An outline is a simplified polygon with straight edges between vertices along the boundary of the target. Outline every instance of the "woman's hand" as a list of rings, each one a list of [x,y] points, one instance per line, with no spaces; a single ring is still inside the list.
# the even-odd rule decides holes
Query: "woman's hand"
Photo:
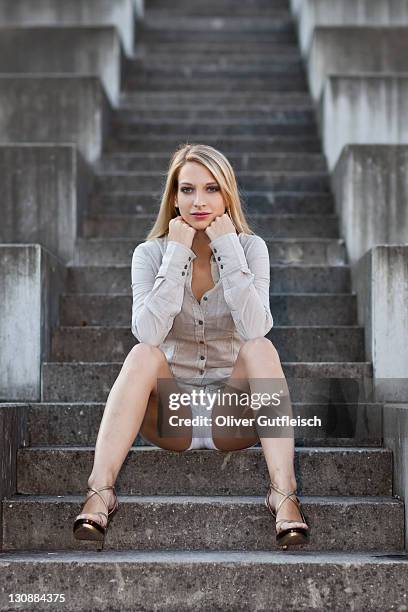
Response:
[[[212,222],[205,230],[206,234],[207,234],[211,241],[220,236],[224,234],[232,233],[236,233],[236,228],[228,214],[224,212],[224,214],[215,218]]]
[[[194,237],[196,230],[185,222],[180,216],[170,220],[169,225],[168,240],[176,241],[184,245],[189,248],[191,248]]]

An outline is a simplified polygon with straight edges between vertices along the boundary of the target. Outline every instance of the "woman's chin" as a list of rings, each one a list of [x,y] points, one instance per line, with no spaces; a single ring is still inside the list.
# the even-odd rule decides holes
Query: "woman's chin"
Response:
[[[205,227],[211,223],[211,217],[209,216],[201,219],[193,219],[192,222],[193,224],[199,226],[201,229],[201,227]]]

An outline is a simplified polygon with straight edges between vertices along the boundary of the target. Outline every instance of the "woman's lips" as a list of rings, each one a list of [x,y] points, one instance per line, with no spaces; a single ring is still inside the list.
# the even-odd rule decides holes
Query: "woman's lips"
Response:
[[[211,213],[202,213],[198,214],[192,214],[192,216],[199,218],[208,216]]]

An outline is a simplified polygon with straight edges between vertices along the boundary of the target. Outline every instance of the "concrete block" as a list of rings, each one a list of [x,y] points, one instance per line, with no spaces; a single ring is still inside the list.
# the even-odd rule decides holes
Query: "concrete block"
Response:
[[[17,491],[17,452],[20,447],[25,444],[26,427],[26,423],[28,408],[26,404],[0,404],[0,501],[7,497],[14,495]],[[0,552],[3,548],[2,543],[3,528],[2,505],[0,502]]]
[[[134,8],[137,17],[139,18],[143,18],[145,13],[145,4],[144,0],[133,0]]]
[[[22,145],[0,145],[0,182],[2,186],[2,223],[0,227],[0,243],[38,243],[53,253],[66,263],[73,261],[75,250],[75,241],[79,233],[89,194],[92,188],[92,171],[73,145]]]
[[[318,27],[314,29],[308,60],[308,77],[310,90],[315,101],[319,99],[326,79],[329,74],[339,75],[369,73],[377,74],[408,72],[408,25],[404,27],[329,27]]]
[[[345,145],[332,174],[332,183],[336,206],[336,211],[339,218],[341,235],[345,238],[349,262],[353,265],[372,247],[381,244],[406,244],[408,240],[408,183],[406,179],[408,172],[408,145]]]
[[[326,81],[319,110],[319,118],[323,141],[323,147],[331,171],[334,167],[345,144],[408,144],[408,123],[406,119],[408,112],[408,76],[386,75],[382,76],[362,75],[360,76],[330,76]]]
[[[62,25],[77,26],[97,26],[110,25],[115,26],[121,38],[123,46],[127,54],[132,54],[134,41],[134,11],[140,10],[140,0],[86,0],[65,0],[61,2],[57,0],[0,0],[0,26],[43,26]]]
[[[293,13],[298,17],[298,29],[300,46],[303,54],[307,55],[314,29],[319,26],[399,26],[408,25],[408,3],[404,0],[343,0],[339,1],[317,0],[291,0]]]
[[[352,291],[357,292],[358,323],[365,326],[365,336],[366,358],[372,362],[375,394],[373,401],[403,402],[408,400],[408,346],[407,342],[408,322],[408,245],[378,245],[369,250],[352,269]]]
[[[90,74],[99,76],[113,106],[118,104],[121,86],[121,72],[122,50],[120,39],[114,27],[65,27],[49,26],[47,27],[9,27],[0,29],[0,73],[49,74]]]
[[[65,269],[61,261],[37,244],[25,245],[0,245],[0,293],[2,297],[0,304],[0,344],[2,349],[0,353],[0,400],[24,401],[40,398],[41,392],[40,386],[41,362],[46,361],[50,353],[51,330],[58,322],[59,294],[64,291]]]
[[[298,17],[302,6],[303,0],[290,0],[290,7],[293,14]]]
[[[395,404],[385,403],[383,409],[383,425],[384,447],[391,449],[393,452],[393,494],[402,498],[405,502],[405,524],[408,525],[408,422],[408,403]],[[408,531],[406,528],[405,533],[405,547],[408,551]]]
[[[93,162],[100,157],[108,130],[111,107],[99,79],[94,76],[43,76],[0,75],[0,144],[21,143],[75,143],[87,161]]]

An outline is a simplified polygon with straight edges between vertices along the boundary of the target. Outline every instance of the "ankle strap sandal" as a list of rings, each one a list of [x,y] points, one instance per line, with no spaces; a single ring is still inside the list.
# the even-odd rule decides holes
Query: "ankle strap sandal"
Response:
[[[307,523],[306,518],[302,510],[299,500],[296,495],[296,490],[289,492],[282,491],[277,486],[272,483],[270,483],[265,500],[265,505],[275,519],[280,508],[286,499],[288,499],[295,504],[303,520],[283,519],[276,520],[276,527],[280,522],[293,523],[297,523],[302,522]],[[301,545],[306,543],[308,539],[308,530],[305,529],[298,526],[282,530],[276,536],[276,543],[286,549],[290,545]],[[284,496],[278,503],[276,510],[273,509],[268,498],[273,490]]]

